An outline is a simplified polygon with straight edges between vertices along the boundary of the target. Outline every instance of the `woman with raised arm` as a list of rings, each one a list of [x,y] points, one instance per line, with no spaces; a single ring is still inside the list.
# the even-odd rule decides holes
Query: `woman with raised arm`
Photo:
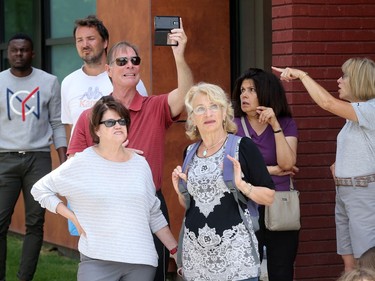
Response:
[[[331,169],[336,186],[336,203],[335,212],[337,243],[337,251],[344,261],[345,271],[350,271],[355,267],[356,261],[367,249],[375,245],[375,152],[375,62],[367,58],[350,58],[342,66],[342,76],[337,80],[338,84],[339,99],[336,98],[315,81],[304,71],[292,68],[272,68],[280,73],[281,80],[289,81],[297,79],[301,81],[311,97],[321,108],[347,120],[338,135],[337,139],[336,160]]]
[[[249,68],[236,80],[232,96],[234,106],[235,122],[238,127],[237,136],[249,136],[258,147],[263,156],[270,174],[275,184],[275,191],[289,191],[292,177],[299,170],[296,166],[298,134],[296,124],[292,116],[282,84],[276,75],[257,68]],[[266,228],[264,219],[265,207],[260,204],[259,209],[260,217],[259,221],[260,229],[256,233],[259,243],[259,251],[262,260],[264,245],[266,248],[268,277],[270,281],[293,281],[294,273],[294,265],[298,248],[299,230],[279,231],[271,231]]]

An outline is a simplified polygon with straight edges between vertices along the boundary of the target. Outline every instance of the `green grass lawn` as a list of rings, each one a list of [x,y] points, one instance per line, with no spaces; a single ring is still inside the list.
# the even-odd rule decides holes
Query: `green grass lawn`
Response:
[[[36,281],[72,281],[77,280],[76,276],[78,267],[78,260],[63,256],[52,246],[47,245],[42,247],[36,273],[33,280]],[[10,234],[8,236],[7,270],[6,277],[6,281],[18,281],[16,276],[18,269],[21,252],[22,241],[22,237]]]
[[[76,276],[78,267],[79,260],[77,259],[66,257],[59,253],[52,245],[44,245],[41,251],[37,268],[33,281],[73,281],[78,280]],[[7,259],[7,264],[6,281],[18,281],[16,276],[18,269],[21,252],[22,242],[22,237],[18,235],[8,234],[7,241],[8,248]],[[167,281],[179,280],[181,279],[176,279],[175,274],[168,274]]]

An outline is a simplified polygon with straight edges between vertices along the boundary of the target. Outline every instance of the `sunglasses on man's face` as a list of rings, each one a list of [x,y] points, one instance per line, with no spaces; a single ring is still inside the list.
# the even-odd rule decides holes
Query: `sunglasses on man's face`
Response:
[[[125,66],[129,61],[134,65],[139,65],[141,61],[141,58],[138,56],[134,56],[129,58],[127,57],[122,57],[116,58],[114,62],[119,66]]]
[[[99,124],[103,124],[107,127],[111,127],[115,126],[116,122],[121,126],[126,126],[126,122],[127,123],[125,119],[123,118],[117,120],[111,119],[110,119],[99,122]]]

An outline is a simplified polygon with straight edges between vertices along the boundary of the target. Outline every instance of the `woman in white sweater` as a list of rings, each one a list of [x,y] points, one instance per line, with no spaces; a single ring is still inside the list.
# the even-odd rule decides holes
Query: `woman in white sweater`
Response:
[[[77,277],[78,281],[108,281],[153,280],[156,269],[158,257],[154,245],[152,233],[156,234],[173,255],[177,252],[177,243],[169,229],[167,222],[160,210],[160,202],[155,195],[155,189],[150,168],[145,159],[123,145],[127,138],[130,121],[129,111],[120,103],[115,101],[110,95],[100,99],[94,106],[91,117],[90,132],[96,144],[77,154],[72,158],[36,183],[31,191],[35,199],[40,202],[41,206],[52,212],[57,213],[72,221],[78,229],[80,236],[78,247],[81,257]],[[59,195],[67,198],[74,212],[67,208]]]

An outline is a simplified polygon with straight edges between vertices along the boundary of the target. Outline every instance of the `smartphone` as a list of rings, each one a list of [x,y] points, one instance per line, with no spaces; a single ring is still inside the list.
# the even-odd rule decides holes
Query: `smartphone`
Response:
[[[155,16],[154,19],[154,32],[155,30],[154,37],[154,44],[158,46],[174,46],[178,45],[178,42],[175,42],[170,40],[168,35],[172,29],[176,28],[180,28],[180,17],[178,16]]]

